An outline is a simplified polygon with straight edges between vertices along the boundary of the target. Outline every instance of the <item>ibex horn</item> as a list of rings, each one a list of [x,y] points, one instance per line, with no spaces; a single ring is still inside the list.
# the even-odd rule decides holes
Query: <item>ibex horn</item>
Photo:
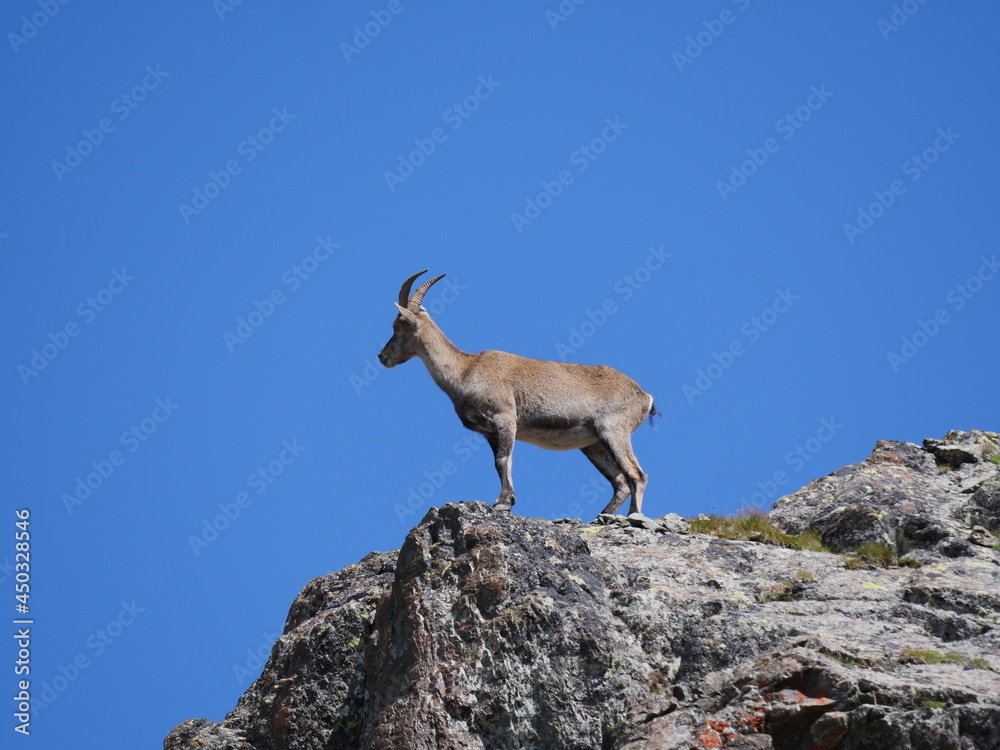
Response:
[[[401,288],[398,301],[400,306],[407,307],[409,300],[409,295],[411,287],[415,279],[428,271],[425,269],[412,275],[404,282]]]
[[[418,312],[425,294],[432,285],[445,276],[445,274],[441,275],[423,283],[416,291],[409,300],[406,306],[408,310],[414,313]]]

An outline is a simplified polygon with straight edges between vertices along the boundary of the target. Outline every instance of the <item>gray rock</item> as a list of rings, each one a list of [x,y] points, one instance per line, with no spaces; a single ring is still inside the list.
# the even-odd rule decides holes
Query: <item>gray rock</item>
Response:
[[[192,719],[181,724],[164,740],[165,750],[558,750],[686,750],[690,747],[859,749],[880,748],[996,750],[1000,715],[1000,552],[966,542],[979,490],[964,493],[952,476],[971,464],[940,473],[932,453],[916,445],[882,442],[867,461],[847,467],[785,499],[778,514],[789,527],[826,528],[834,540],[866,538],[867,531],[847,534],[845,517],[889,534],[906,527],[925,535],[911,554],[924,563],[918,568],[848,569],[841,556],[695,534],[667,536],[644,528],[647,521],[666,529],[664,519],[602,517],[597,524],[555,523],[499,512],[478,502],[432,508],[397,551],[371,554],[353,566],[311,581],[296,598],[261,675],[223,720]],[[946,557],[939,549],[960,543],[973,550],[972,556]],[[948,437],[947,444],[967,444],[960,435]],[[847,517],[835,512],[841,506],[856,509]]]
[[[985,547],[992,547],[998,543],[997,538],[990,534],[988,530],[981,526],[977,525],[972,528],[968,541],[974,544]]]
[[[675,513],[671,513],[656,519],[650,518],[641,513],[634,513],[626,516],[611,514],[599,514],[592,524],[612,526],[620,528],[638,528],[652,531],[685,534],[690,533],[690,526],[681,516]]]
[[[622,528],[627,528],[631,525],[627,518],[623,516],[614,514],[599,514],[593,523],[599,525],[605,525],[616,526]]]
[[[825,544],[838,551],[851,551],[866,543],[884,544],[901,556],[912,546],[928,548],[950,557],[982,556],[967,540],[973,524],[1000,524],[1000,466],[984,459],[1000,441],[998,434],[976,430],[968,432],[950,432],[941,440],[924,440],[925,447],[894,441],[878,441],[871,455],[862,463],[848,465],[823,478],[816,479],[795,493],[775,501],[769,516],[788,533],[799,533],[811,529],[820,534]]]
[[[1000,531],[1000,478],[993,478],[980,484],[971,496],[971,509],[970,516],[973,521],[995,531]]]
[[[1000,439],[996,433],[991,433],[978,430],[972,430],[968,432],[950,431],[941,439],[925,439],[922,444],[933,456],[938,465],[950,469],[956,469],[962,464],[983,462],[988,456],[1000,453]]]
[[[649,530],[658,531],[662,530],[661,524],[657,521],[637,512],[628,515],[627,518],[628,522],[634,527],[643,528]]]
[[[690,533],[690,524],[677,513],[670,513],[657,519],[663,530],[673,533],[680,534],[686,534]]]

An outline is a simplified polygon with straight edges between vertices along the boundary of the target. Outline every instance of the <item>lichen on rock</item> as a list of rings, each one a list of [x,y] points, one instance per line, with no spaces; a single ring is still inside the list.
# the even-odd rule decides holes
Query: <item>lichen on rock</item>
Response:
[[[776,502],[769,518],[790,533],[816,530],[831,548],[846,553],[875,541],[922,565],[851,568],[845,556],[692,532],[682,518],[602,518],[598,525],[567,518],[554,523],[496,511],[480,503],[457,503],[431,509],[395,552],[379,553],[309,583],[297,597],[263,672],[224,720],[190,719],[171,731],[164,750],[445,750],[750,748],[998,748],[1000,723],[1000,552],[987,544],[1000,525],[996,432],[951,433],[924,446],[881,440],[869,458],[835,472]]]

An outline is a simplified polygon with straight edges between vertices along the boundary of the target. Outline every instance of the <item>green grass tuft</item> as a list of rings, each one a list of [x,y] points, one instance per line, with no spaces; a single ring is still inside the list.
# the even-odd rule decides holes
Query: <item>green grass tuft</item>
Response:
[[[929,699],[924,699],[921,703],[921,705],[928,708],[937,709],[941,709],[948,708],[949,704],[947,702]]]
[[[923,650],[906,647],[901,650],[900,657],[900,661],[904,663],[919,664],[939,664],[946,658],[939,651],[927,649]]]
[[[797,550],[804,550],[824,552],[830,552],[816,532],[810,530],[798,535],[791,535],[783,532],[763,513],[756,510],[731,516],[703,515],[690,522],[691,532],[712,535],[731,540],[751,540]]]
[[[979,658],[967,662],[964,656],[956,652],[949,652],[945,654],[932,649],[922,649],[903,648],[900,653],[899,662],[914,664],[951,664],[966,665],[972,668],[990,668],[985,659]]]
[[[879,543],[866,543],[859,546],[845,561],[845,567],[854,570],[866,570],[881,568],[905,566],[917,568],[921,566],[921,562],[914,560],[900,560],[893,549],[887,545]]]

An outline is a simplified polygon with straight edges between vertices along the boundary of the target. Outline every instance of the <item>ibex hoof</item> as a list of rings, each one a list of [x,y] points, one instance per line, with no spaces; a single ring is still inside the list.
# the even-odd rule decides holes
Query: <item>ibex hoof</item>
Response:
[[[494,509],[500,511],[505,511],[510,512],[513,506],[513,502],[497,500],[493,506]]]

